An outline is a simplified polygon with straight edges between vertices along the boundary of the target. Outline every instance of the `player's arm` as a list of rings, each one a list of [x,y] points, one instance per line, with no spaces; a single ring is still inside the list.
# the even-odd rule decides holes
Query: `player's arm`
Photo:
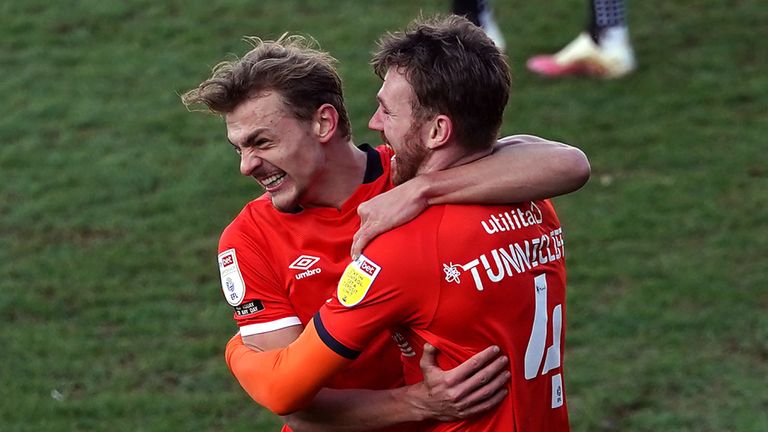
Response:
[[[443,371],[437,366],[433,351],[425,352],[421,364],[425,379],[422,383],[389,390],[348,390],[322,389],[304,409],[285,416],[284,420],[297,432],[326,431],[360,431],[383,428],[401,423],[431,419],[446,421],[463,419],[485,411],[497,405],[506,395],[505,385],[508,381],[507,358],[501,355],[496,347],[489,347],[450,371]],[[287,344],[296,338],[290,334],[300,334],[300,326],[274,331],[271,338],[278,346],[269,346],[270,341],[262,335],[252,335],[245,338],[233,337],[228,344],[226,355],[228,366],[247,393],[259,403],[276,404],[280,402],[264,400],[262,395],[271,391],[269,386],[278,385],[272,381],[275,364],[272,353],[266,357],[255,351],[264,348],[279,348],[281,343]],[[301,364],[315,364],[316,359],[312,358]],[[266,406],[271,410],[282,408]],[[286,367],[287,363],[280,364],[280,368]]]
[[[285,423],[289,425],[294,432],[322,432],[326,431],[347,432],[363,431],[382,428],[401,423],[430,418],[429,408],[443,408],[453,405],[435,397],[430,398],[429,388],[423,385],[409,386],[389,390],[339,389],[322,388],[307,406],[299,411],[283,416]],[[240,343],[258,352],[279,349],[287,346],[298,338],[302,331],[302,326],[293,326],[266,333],[245,336],[240,340],[233,337],[228,346],[228,351],[233,350]],[[254,369],[240,367],[240,362],[248,362],[250,356],[246,355],[228,361],[234,374],[243,387],[261,385],[260,378],[253,373]],[[467,405],[469,413],[482,407],[473,405]],[[445,415],[441,410],[433,415]],[[466,403],[463,399],[456,402]],[[446,380],[436,380],[442,383]]]
[[[328,379],[352,361],[338,354],[326,346],[315,330],[314,323],[310,322],[307,327],[296,340],[284,348],[262,352],[258,352],[245,345],[239,335],[234,336],[227,345],[225,356],[227,364],[244,389],[255,401],[278,415],[286,415],[306,407]]]
[[[551,141],[533,135],[515,135],[501,138],[494,147],[494,152],[489,156],[469,164],[442,171],[433,172],[413,179],[423,177],[422,194],[428,205],[445,204],[491,204],[508,203],[549,198],[578,190],[586,183],[590,175],[590,166],[586,155],[579,149],[562,143]]]
[[[269,332],[245,336],[242,339],[244,344],[254,350],[259,352],[279,349],[286,347],[297,338],[302,333],[303,327],[299,325],[296,325],[285,328]]]
[[[351,256],[356,257],[373,238],[414,218],[430,205],[451,203],[456,204],[491,204],[510,203],[548,198],[572,192],[583,186],[590,177],[590,165],[584,153],[575,147],[529,135],[515,135],[500,139],[491,155],[468,164],[418,176],[381,195],[359,206],[358,211],[361,218],[361,227],[354,236]]]
[[[425,348],[420,364],[424,378],[420,383],[391,390],[345,390],[323,389],[310,407],[285,418],[288,425],[296,432],[353,432],[375,430],[407,422],[428,420],[453,421],[468,418],[486,411],[498,405],[507,395],[506,385],[510,376],[507,357],[499,355],[498,347],[490,347],[474,356],[452,370],[444,371],[436,364],[436,348],[430,346]]]

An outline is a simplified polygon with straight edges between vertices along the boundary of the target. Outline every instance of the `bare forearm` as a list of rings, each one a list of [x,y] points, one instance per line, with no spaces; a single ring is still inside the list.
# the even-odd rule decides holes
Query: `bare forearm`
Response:
[[[367,244],[378,235],[413,219],[430,205],[445,204],[508,204],[548,198],[572,192],[583,186],[590,177],[590,167],[586,156],[578,148],[528,135],[515,135],[503,138],[495,145],[493,153],[475,161],[445,170],[422,174],[360,205],[357,209],[361,219],[361,226],[353,239],[351,255],[356,258]]]
[[[589,178],[590,172],[589,162],[583,152],[576,148],[530,135],[517,135],[502,139],[496,147],[493,154],[472,163],[446,170],[429,173],[421,176],[422,193],[429,205],[450,203],[459,204],[500,204],[548,198],[572,192],[583,186]],[[414,181],[420,181],[418,176]]]
[[[375,430],[408,422],[423,420],[426,415],[420,407],[417,400],[409,395],[410,386],[391,390],[346,390],[324,389],[317,395],[310,406],[303,410],[284,417],[287,424],[296,432],[354,432]]]

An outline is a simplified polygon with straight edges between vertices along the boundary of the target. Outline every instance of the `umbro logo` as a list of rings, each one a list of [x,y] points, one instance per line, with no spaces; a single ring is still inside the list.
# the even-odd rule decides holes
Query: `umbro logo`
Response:
[[[289,266],[290,269],[307,270],[320,260],[316,257],[307,255],[301,255],[291,264]]]
[[[316,264],[320,259],[317,257],[306,255],[300,255],[294,262],[289,265],[289,269],[304,270],[304,272],[296,274],[295,277],[298,280],[317,274],[319,274],[322,270],[319,268],[311,269],[312,266]]]

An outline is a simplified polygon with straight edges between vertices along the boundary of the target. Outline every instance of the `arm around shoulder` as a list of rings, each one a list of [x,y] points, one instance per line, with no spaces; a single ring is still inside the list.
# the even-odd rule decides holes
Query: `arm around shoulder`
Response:
[[[501,139],[496,145],[492,154],[477,161],[446,170],[426,174],[422,176],[423,190],[429,205],[450,203],[459,204],[501,204],[549,198],[569,193],[579,189],[586,183],[590,175],[590,166],[586,155],[576,147],[530,135],[513,135]]]
[[[499,139],[493,152],[508,151],[519,151],[518,157],[530,157],[530,163],[539,162],[544,169],[550,169],[559,174],[563,177],[561,189],[553,189],[554,196],[565,194],[576,191],[587,183],[591,175],[591,166],[585,153],[579,148],[559,142],[545,139],[534,135],[518,134],[503,137]]]

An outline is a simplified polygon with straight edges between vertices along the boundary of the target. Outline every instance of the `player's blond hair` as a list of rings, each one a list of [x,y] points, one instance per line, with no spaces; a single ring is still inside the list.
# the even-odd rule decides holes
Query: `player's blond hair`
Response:
[[[280,94],[286,106],[295,117],[302,120],[310,120],[318,108],[325,103],[331,104],[339,114],[338,128],[344,138],[349,138],[351,129],[348,115],[344,102],[341,80],[334,66],[337,61],[329,54],[320,50],[315,40],[299,35],[289,35],[285,33],[276,41],[264,40],[257,37],[246,37],[245,40],[254,47],[241,58],[221,62],[214,67],[211,76],[197,87],[181,95],[182,102],[190,109],[197,105],[205,105],[210,112],[222,115],[232,112],[237,106],[248,99],[267,91],[274,91]]]

